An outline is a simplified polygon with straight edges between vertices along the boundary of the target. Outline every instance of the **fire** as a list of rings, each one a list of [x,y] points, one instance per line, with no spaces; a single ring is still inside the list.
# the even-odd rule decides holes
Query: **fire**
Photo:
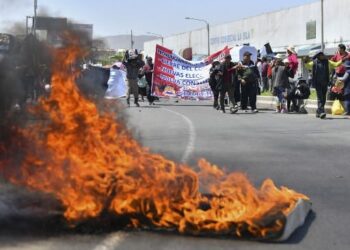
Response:
[[[243,173],[227,173],[203,159],[198,162],[198,172],[183,164],[178,164],[160,155],[152,153],[138,143],[120,120],[120,116],[108,112],[100,113],[95,104],[81,95],[75,83],[78,73],[73,70],[75,62],[84,52],[77,43],[72,43],[66,48],[56,49],[52,80],[52,92],[49,98],[40,100],[40,108],[33,111],[35,115],[46,116],[45,122],[39,123],[17,130],[17,138],[23,138],[14,143],[13,148],[21,148],[23,155],[21,161],[6,157],[0,158],[0,170],[12,183],[50,194],[60,201],[64,210],[64,216],[68,222],[74,224],[88,219],[97,218],[105,211],[117,217],[127,217],[130,227],[168,229],[191,234],[224,234],[240,237],[247,236],[259,239],[271,237],[281,232],[285,224],[285,219],[299,199],[308,199],[306,196],[284,187],[278,189],[271,180],[266,180],[259,189],[255,188]],[[18,171],[10,171],[8,166],[18,166]],[[1,152],[11,156],[9,147]]]

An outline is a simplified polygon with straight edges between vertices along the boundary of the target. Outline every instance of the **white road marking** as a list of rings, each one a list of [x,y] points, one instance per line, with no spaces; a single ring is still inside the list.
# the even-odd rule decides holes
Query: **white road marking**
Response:
[[[123,242],[127,235],[126,233],[122,232],[116,232],[118,233],[113,233],[111,234],[102,241],[99,245],[94,248],[94,250],[111,250],[115,249]]]
[[[187,123],[189,130],[189,137],[188,141],[187,146],[182,156],[181,161],[182,163],[186,163],[193,152],[194,150],[195,141],[196,137],[196,131],[193,122],[186,116],[182,114],[172,110],[165,108],[163,108],[163,109],[176,115],[180,117]]]

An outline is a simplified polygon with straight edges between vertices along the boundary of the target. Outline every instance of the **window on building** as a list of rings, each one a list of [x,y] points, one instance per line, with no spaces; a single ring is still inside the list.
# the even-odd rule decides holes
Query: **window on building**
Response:
[[[311,21],[306,23],[306,38],[307,40],[316,39],[316,21]]]

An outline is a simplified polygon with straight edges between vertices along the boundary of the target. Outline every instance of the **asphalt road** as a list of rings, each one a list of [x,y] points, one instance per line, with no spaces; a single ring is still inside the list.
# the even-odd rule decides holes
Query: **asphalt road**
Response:
[[[185,102],[175,103],[171,100],[151,107],[145,104],[142,108],[131,107],[127,112],[129,116],[129,125],[138,139],[153,151],[164,154],[168,157],[177,161],[185,161],[194,166],[197,160],[202,157],[231,171],[245,171],[257,186],[266,178],[272,178],[277,184],[290,187],[309,196],[313,203],[313,211],[308,217],[305,225],[294,234],[290,240],[284,243],[267,243],[236,240],[224,238],[202,238],[160,233],[139,231],[119,231],[95,234],[71,233],[53,229],[56,225],[44,226],[37,221],[22,223],[19,218],[14,222],[9,222],[9,215],[18,208],[12,208],[10,200],[19,200],[13,195],[24,195],[14,188],[0,182],[0,249],[91,249],[106,250],[110,249],[123,250],[143,249],[148,250],[160,249],[164,250],[187,249],[241,249],[245,250],[257,249],[262,250],[273,249],[344,250],[349,249],[350,243],[349,231],[350,225],[350,120],[341,118],[317,119],[312,115],[276,114],[270,111],[263,111],[258,114],[240,113],[233,115],[220,113],[207,106],[203,106],[198,102]]]

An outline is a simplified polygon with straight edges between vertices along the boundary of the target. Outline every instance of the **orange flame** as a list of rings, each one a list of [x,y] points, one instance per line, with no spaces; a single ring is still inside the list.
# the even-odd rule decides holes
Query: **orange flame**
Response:
[[[247,235],[257,238],[264,238],[282,231],[285,223],[285,216],[289,214],[299,199],[308,199],[306,196],[284,187],[278,189],[271,180],[266,180],[259,189],[255,188],[244,174],[238,173],[227,174],[218,167],[202,159],[198,164],[200,171],[196,172],[188,166],[171,161],[160,155],[151,153],[137,142],[115,115],[108,113],[101,114],[93,102],[89,101],[80,94],[75,82],[78,73],[72,73],[72,66],[83,52],[78,43],[73,43],[68,48],[56,50],[52,81],[52,92],[49,98],[40,100],[41,113],[45,113],[49,118],[46,123],[36,124],[21,130],[20,133],[29,141],[31,146],[26,148],[26,154],[20,166],[20,174],[8,176],[12,183],[23,185],[55,196],[63,205],[65,218],[72,223],[98,217],[104,211],[119,216],[129,217],[130,227],[148,227],[172,229],[184,233],[199,234],[203,233],[228,234],[239,237]],[[4,168],[5,161],[0,161],[0,168]]]

